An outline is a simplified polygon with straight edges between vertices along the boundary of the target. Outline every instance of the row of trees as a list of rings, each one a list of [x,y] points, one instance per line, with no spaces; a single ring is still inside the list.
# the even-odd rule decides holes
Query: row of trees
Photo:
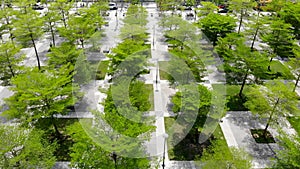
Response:
[[[79,91],[79,85],[90,82],[91,75],[84,51],[89,38],[95,34],[101,34],[101,28],[104,23],[102,14],[107,10],[108,6],[106,2],[98,2],[93,4],[90,9],[86,8],[80,9],[77,16],[68,13],[74,3],[66,0],[61,0],[49,3],[45,15],[41,15],[32,9],[32,5],[36,3],[35,1],[15,1],[12,3],[21,10],[14,10],[13,8],[5,7],[1,10],[1,35],[8,34],[10,38],[7,42],[4,38],[0,44],[1,62],[1,78],[5,85],[9,85],[14,94],[4,101],[10,108],[2,114],[9,119],[15,119],[15,127],[10,127],[5,125],[1,125],[1,138],[6,138],[8,142],[1,142],[1,158],[0,167],[5,168],[52,168],[56,160],[68,160],[69,152],[73,152],[76,148],[68,149],[71,147],[75,147],[80,144],[75,136],[77,132],[76,130],[66,132],[62,126],[68,126],[65,124],[60,124],[61,120],[57,119],[58,114],[64,115],[70,112],[69,108],[73,106],[82,95]],[[49,52],[46,54],[47,58],[46,66],[41,67],[40,58],[37,46],[37,42],[42,39],[44,33],[49,34],[51,39],[50,48]],[[37,60],[39,66],[31,68],[21,64],[25,57],[20,51],[22,47],[33,46]],[[66,142],[70,142],[70,137],[72,144],[65,148]],[[62,157],[58,155],[63,153]]]
[[[260,117],[267,120],[263,135],[266,137],[268,128],[271,124],[278,124],[279,118],[291,115],[299,115],[297,96],[295,92],[299,79],[299,63],[299,45],[296,43],[298,39],[298,29],[295,25],[299,24],[300,19],[296,19],[299,15],[295,7],[299,7],[299,3],[273,1],[269,6],[273,9],[274,13],[270,16],[262,16],[259,10],[255,16],[245,17],[254,12],[250,9],[253,7],[252,3],[241,1],[230,1],[230,7],[239,20],[238,30],[235,32],[236,22],[230,14],[225,16],[216,14],[210,12],[199,21],[199,26],[207,36],[213,43],[220,57],[224,58],[224,67],[226,75],[230,77],[229,82],[234,81],[241,85],[239,93],[239,98],[243,100],[245,107],[249,109],[252,113],[259,114]],[[294,151],[298,144],[297,140],[298,136],[294,136],[296,142],[287,141],[290,136],[280,137],[282,146],[287,149],[278,152],[278,156],[274,165],[275,168],[285,168],[288,166],[296,169],[300,164],[292,160],[290,161],[286,159],[294,158],[299,151]],[[273,70],[272,65],[273,59],[278,56],[282,58],[287,58],[288,61],[283,64],[286,68],[288,67],[294,76],[287,76],[283,74],[279,74],[277,70]],[[266,43],[262,51],[257,51],[254,43]],[[245,86],[248,82],[256,84],[251,86],[249,91],[244,92]],[[288,83],[276,78],[278,77],[283,79],[296,80],[295,84]],[[260,79],[277,79],[266,82],[262,87]],[[268,77],[262,74],[274,74]],[[240,4],[246,3],[250,6]],[[245,25],[244,30],[240,29]],[[221,28],[216,25],[222,25]],[[222,26],[226,26],[225,30]],[[245,22],[246,18],[249,21]]]
[[[283,3],[275,1],[269,5],[275,13],[269,16],[263,16],[259,10],[255,15],[252,9],[257,3],[253,1],[234,0],[229,2],[229,7],[232,12],[226,15],[221,15],[216,13],[218,9],[213,3],[208,2],[204,2],[202,8],[198,9],[199,20],[197,24],[202,31],[212,43],[220,57],[224,59],[224,68],[229,83],[241,84],[240,90],[238,96],[249,110],[254,113],[258,113],[263,118],[267,118],[264,135],[270,125],[277,121],[279,117],[285,116],[289,114],[297,114],[297,98],[294,92],[297,86],[299,79],[299,62],[299,47],[296,42],[298,38],[297,29],[299,22],[296,6],[300,3],[285,2]],[[279,71],[272,67],[273,59],[278,56],[284,58],[288,58],[288,62],[284,63],[284,68],[289,68],[296,77],[290,76]],[[166,25],[169,30],[166,32],[171,32],[180,28],[180,18],[173,19],[169,19],[170,23],[162,19],[162,25]],[[174,112],[178,112],[183,103],[181,99],[184,98],[179,91],[172,99]],[[273,80],[267,83],[263,87],[258,84],[262,83],[261,79],[266,79],[268,80],[275,79],[278,77],[289,79],[296,79],[295,85],[286,84],[279,80]],[[204,153],[203,161],[207,162],[208,166],[212,168],[212,164],[208,164],[211,157],[217,158],[218,152],[224,152],[217,149],[219,145],[215,144],[211,148],[215,150],[215,156],[210,153]],[[180,41],[182,46],[176,41],[178,37],[172,39],[167,36],[169,43],[173,43],[177,46],[180,46],[181,52],[184,51],[183,45],[185,41]],[[255,44],[263,42],[266,44],[261,51],[257,51]],[[249,82],[255,84],[249,92],[244,92],[245,87]],[[282,162],[280,166],[291,166],[296,167],[298,163],[289,164]],[[239,164],[227,164],[233,160],[229,157],[226,165],[232,165],[239,166]],[[249,165],[241,165],[250,168],[249,159],[243,159]],[[189,60],[194,57],[188,56]],[[180,53],[182,57],[185,54]],[[293,146],[289,144],[288,148]]]
[[[111,168],[150,168],[151,165],[149,159],[145,158],[147,154],[143,143],[150,138],[150,134],[155,128],[149,118],[143,118],[151,106],[149,99],[151,90],[147,89],[144,82],[138,80],[139,72],[144,70],[147,65],[146,60],[149,55],[150,46],[145,43],[148,37],[146,32],[147,16],[146,9],[138,5],[130,5],[127,11],[126,16],[123,21],[125,25],[121,28],[120,35],[122,42],[117,45],[108,56],[111,60],[109,66],[109,73],[112,77],[112,84],[106,92],[107,97],[103,103],[104,107],[104,113],[94,112],[95,118],[93,125],[87,123],[84,128],[89,135],[89,137],[82,130],[82,133],[76,133],[76,139],[81,139],[73,145],[72,163],[76,167],[84,168],[88,166],[94,168],[110,168],[110,162],[114,159],[114,165],[111,165]],[[90,138],[91,136],[97,139],[92,141]],[[83,121],[81,124],[85,124]],[[93,150],[91,151],[91,145]]]
[[[198,145],[201,140],[198,140],[204,136],[208,137],[213,133],[208,133],[204,130],[204,126],[207,122],[211,125],[221,117],[217,114],[223,115],[224,109],[222,106],[222,101],[218,100],[223,98],[213,91],[208,90],[205,86],[196,84],[197,87],[191,84],[201,82],[206,70],[205,65],[211,61],[211,51],[206,50],[206,46],[198,43],[201,39],[201,34],[197,34],[197,29],[191,24],[186,21],[184,21],[179,17],[173,15],[171,16],[167,16],[161,19],[160,25],[165,28],[165,36],[170,47],[169,51],[171,55],[171,59],[168,64],[169,65],[166,71],[169,75],[168,79],[171,84],[177,84],[176,88],[180,90],[172,97],[173,108],[172,109],[176,115],[175,119],[177,119],[180,127],[186,127],[185,123],[193,124],[184,139],[190,139],[190,144]],[[200,158],[204,164],[198,166],[209,168],[215,167],[216,162],[215,160],[219,159],[217,166],[227,166],[249,168],[251,167],[250,158],[247,156],[240,157],[241,154],[245,155],[245,152],[237,149],[224,147],[222,140],[213,140],[214,136],[208,139],[214,143],[205,151],[195,156],[196,161],[198,156],[202,156]],[[171,138],[175,136],[178,140],[179,131],[173,131]],[[217,101],[211,98],[214,97],[218,97]],[[226,159],[224,159],[224,153],[226,153]]]

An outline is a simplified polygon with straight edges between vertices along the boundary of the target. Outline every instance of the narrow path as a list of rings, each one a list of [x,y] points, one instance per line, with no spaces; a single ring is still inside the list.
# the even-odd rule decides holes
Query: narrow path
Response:
[[[167,112],[164,95],[166,95],[165,90],[162,90],[166,84],[162,84],[160,79],[159,72],[159,68],[158,61],[168,60],[167,55],[167,46],[162,40],[163,36],[162,32],[158,26],[159,19],[155,4],[151,4],[151,6],[146,6],[148,14],[148,21],[147,28],[150,35],[149,40],[151,43],[151,57],[148,61],[155,66],[150,67],[150,75],[146,76],[146,83],[153,84],[154,102],[154,112],[151,112],[151,115],[154,115],[156,119],[155,123],[156,131],[152,133],[151,138],[147,146],[147,150],[150,156],[154,156],[158,157],[158,166],[162,168],[163,159],[163,155],[165,155],[165,165],[168,166],[168,160],[167,146],[165,138],[166,133],[165,135],[164,114]],[[163,152],[165,148],[165,153]]]

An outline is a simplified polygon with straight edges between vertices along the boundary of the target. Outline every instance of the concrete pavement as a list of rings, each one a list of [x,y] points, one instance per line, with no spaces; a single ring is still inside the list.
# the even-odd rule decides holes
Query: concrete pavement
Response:
[[[275,157],[275,151],[280,149],[277,143],[261,144],[256,143],[254,139],[251,134],[250,129],[264,129],[266,120],[261,120],[256,116],[252,115],[252,113],[248,111],[232,111],[227,113],[227,115],[221,120],[220,125],[222,130],[228,146],[236,147],[240,148],[244,148],[253,158],[252,165],[253,163],[253,168],[263,168],[270,167],[271,163],[270,159]],[[289,123],[285,118],[280,118],[279,123],[280,127],[287,133],[292,134],[296,134],[295,130],[291,127]],[[277,141],[275,137],[279,135],[276,129],[271,126],[268,129],[275,139]]]

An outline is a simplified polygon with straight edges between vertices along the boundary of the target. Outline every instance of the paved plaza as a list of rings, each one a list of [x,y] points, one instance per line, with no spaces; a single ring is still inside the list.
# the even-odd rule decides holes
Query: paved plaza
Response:
[[[154,106],[154,110],[148,113],[150,116],[154,116],[156,129],[151,135],[151,139],[147,143],[146,149],[150,156],[158,157],[158,162],[159,169],[161,169],[163,155],[168,149],[164,146],[165,136],[165,128],[164,117],[174,116],[170,108],[170,97],[175,94],[176,90],[169,85],[168,81],[160,79],[158,61],[167,61],[171,58],[168,53],[168,46],[163,35],[163,29],[157,25],[160,18],[155,3],[144,3],[148,13],[148,21],[147,28],[149,35],[149,40],[151,44],[151,57],[148,61],[152,65],[148,67],[151,73],[142,76],[141,79],[147,84],[153,84]],[[220,125],[228,146],[243,148],[253,157],[253,168],[264,168],[270,165],[270,159],[275,157],[275,151],[280,149],[277,143],[263,144],[256,143],[250,133],[250,129],[263,129],[265,126],[265,121],[260,121],[257,116],[253,116],[249,111],[234,111],[226,113],[228,114],[221,119]],[[100,92],[98,88],[107,89],[110,85],[109,81],[110,77],[106,76],[104,80],[98,80],[81,86],[81,89],[85,94],[82,100],[75,107],[77,113],[71,112],[67,115],[63,116],[58,115],[57,118],[94,118],[90,110],[97,110],[104,113],[104,107],[100,103],[104,101],[106,95]],[[104,50],[109,51],[117,45],[121,41],[119,35],[120,29],[123,25],[122,20],[127,9],[119,9],[116,11],[109,11],[109,25],[103,28],[105,36],[100,40],[101,48],[101,52],[88,54],[88,60],[100,61],[109,59],[103,53]],[[224,73],[218,71],[217,67],[222,61],[216,57],[214,65],[207,65],[207,73],[205,85],[211,87],[212,84],[225,84]],[[165,159],[166,169],[197,169],[193,161],[170,161],[168,157],[168,153],[165,153]],[[50,42],[47,35],[38,41],[37,46],[38,52],[41,53],[41,65],[45,65],[47,59],[45,55],[48,51]],[[26,48],[21,51],[27,55],[23,65],[32,66],[37,65],[33,48]],[[0,86],[0,105],[3,105],[3,99],[10,97],[13,93],[6,87]],[[289,134],[295,133],[286,119],[282,118],[280,122],[281,127]],[[57,162],[53,169],[69,169],[68,162]],[[269,130],[274,137],[279,136],[275,129],[271,127]],[[0,117],[0,122],[6,122],[5,118]],[[298,87],[297,92],[300,96],[300,90]],[[185,11],[183,17],[189,12]],[[62,40],[57,41],[59,44]]]

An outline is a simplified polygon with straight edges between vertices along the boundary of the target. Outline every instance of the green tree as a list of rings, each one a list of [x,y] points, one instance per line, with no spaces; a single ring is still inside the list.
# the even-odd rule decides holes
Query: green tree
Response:
[[[197,12],[199,16],[200,17],[205,16],[211,13],[217,12],[218,11],[218,7],[212,2],[201,2],[203,6],[204,7],[202,7],[196,10],[199,10],[199,12]]]
[[[20,66],[21,61],[23,61],[24,57],[23,55],[19,56],[17,56],[17,53],[19,53],[20,49],[19,47],[14,46],[14,44],[10,42],[5,42],[7,43],[0,44],[0,76],[3,83],[1,84],[9,85],[10,83],[10,79],[20,73],[22,66]]]
[[[213,13],[211,13],[209,14],[198,22],[198,24],[203,33],[208,37],[208,39],[212,42],[213,46],[216,46],[218,38],[219,37],[225,37],[226,35],[227,34],[233,32],[236,26],[235,20],[234,18],[230,16],[226,16]]]
[[[13,0],[13,5],[14,5],[20,8],[20,12],[24,14],[25,13],[30,12],[28,11],[32,10],[32,5],[36,3],[36,1],[34,0],[29,0],[25,1],[19,0],[15,0],[14,2]]]
[[[75,71],[74,79],[75,83],[82,84],[86,84],[90,81],[92,77],[91,78],[92,72],[89,62],[87,60],[86,56],[81,50],[81,52],[77,58],[75,68],[74,67]]]
[[[274,57],[278,56],[287,58],[292,57],[293,57],[293,52],[292,50],[294,45],[294,37],[292,33],[291,26],[290,24],[286,24],[283,20],[276,19],[278,20],[272,20],[269,27],[270,29],[262,34],[261,37],[263,41],[267,43],[272,50],[272,53],[270,57],[270,63],[271,63]],[[270,65],[269,63],[268,69],[270,70]]]
[[[280,18],[281,18],[287,23],[291,24],[292,26],[293,32],[296,38],[299,39],[300,39],[300,3],[298,2],[286,2],[284,6],[280,12],[279,11]]]
[[[272,168],[277,169],[296,168],[300,168],[300,160],[299,162],[300,154],[300,147],[299,142],[300,144],[300,139],[299,135],[292,135],[290,136],[284,133],[281,133],[279,139],[279,145],[283,147],[283,149],[277,152],[276,157],[278,158],[274,159],[275,164],[272,166]]]
[[[64,42],[59,46],[51,48],[51,52],[47,54],[48,58],[49,58],[48,62],[48,66],[59,67],[60,67],[69,63],[71,63],[71,65],[75,65],[77,59],[80,54],[82,54],[82,50],[77,50],[74,44],[73,44],[69,42]]]
[[[262,11],[258,10],[257,16],[255,15],[249,19],[251,22],[246,23],[245,26],[250,28],[245,30],[245,35],[250,36],[251,44],[251,49],[253,52],[254,48],[254,45],[257,40],[257,37],[261,35],[260,34],[267,30],[268,30],[268,26],[267,28],[265,24],[267,23],[268,16],[261,16],[260,13]]]
[[[107,9],[106,8],[102,8],[102,6],[90,6],[92,7],[83,10],[84,14],[84,17],[89,20],[90,20],[91,24],[92,22],[94,26],[97,30],[101,30],[101,28],[104,24],[105,22],[103,18],[103,15],[105,15],[101,13],[106,12]]]
[[[9,36],[12,43],[15,41],[13,41],[14,37],[12,29],[13,31],[13,17],[16,12],[11,8],[4,8],[0,10],[0,18],[4,18],[0,21],[2,25],[1,26],[1,30],[2,28],[1,34],[9,33]]]
[[[161,19],[159,23],[159,25],[165,28],[168,28],[169,30],[169,31],[178,29],[180,22],[181,24],[183,20],[178,16],[176,15],[172,15],[174,16],[166,16]]]
[[[145,45],[143,41],[136,41],[131,39],[127,39],[120,43],[116,47],[112,49],[112,54],[108,55],[109,58],[112,58],[112,63],[111,63],[109,71],[110,71],[110,74],[113,74],[117,68],[118,65],[122,62],[129,56],[140,51],[145,51],[150,46]]]
[[[60,18],[58,14],[56,13],[58,12],[53,11],[49,11],[44,15],[43,20],[44,18],[45,28],[46,32],[50,32],[52,41],[52,45],[54,46],[56,45],[55,38],[55,34],[57,27],[56,23],[60,20]]]
[[[121,28],[120,32],[121,30],[120,36],[123,40],[128,39],[134,40],[137,41],[146,41],[147,37],[148,39],[147,32],[146,33],[145,28],[139,25],[135,24],[126,24]]]
[[[96,27],[93,21],[85,13],[80,16],[73,16],[68,19],[68,27],[66,28],[61,28],[59,29],[61,36],[65,37],[71,42],[75,42],[76,40],[80,44],[82,49],[84,49],[84,42],[94,34],[96,30]]]
[[[96,1],[98,2],[94,2],[90,8],[94,10],[97,10],[97,14],[101,16],[105,16],[106,12],[110,9],[109,8],[107,4],[107,2],[103,1]]]
[[[105,168],[113,168],[113,161],[110,157],[110,156],[109,152],[107,152],[94,142],[93,141],[87,134],[82,127],[80,123],[79,124],[78,122],[73,124],[67,128],[67,132],[70,133],[71,137],[74,142],[73,146],[70,148],[71,152],[70,154],[71,158],[71,164],[73,167],[80,168],[100,168],[98,169]]]
[[[142,96],[139,94],[143,88],[137,87],[137,84],[133,83],[132,87],[128,86],[129,79],[130,78],[124,77],[120,77],[114,81],[115,85],[113,85],[107,94],[107,98],[104,103],[104,109],[105,113],[103,118],[114,130],[120,133],[130,137],[136,137],[139,135],[153,130],[154,126],[147,124],[147,119],[143,115],[145,114],[144,110],[149,108],[149,100],[143,100],[139,97]],[[123,90],[127,88],[131,89],[129,97],[131,99],[128,99],[128,91]],[[149,93],[145,93],[142,98],[149,98]],[[129,102],[133,100],[133,105]]]
[[[226,143],[225,145],[220,141],[214,141],[212,145],[211,145],[209,149],[204,151],[202,156],[201,159],[202,164],[204,164],[204,165],[200,167],[204,169],[209,169],[213,168],[218,169],[235,168],[244,169],[248,169],[252,168],[251,162],[251,158],[248,153],[247,153],[243,150],[233,147],[227,147]]]
[[[288,115],[287,113],[293,114],[297,114],[299,110],[297,107],[297,97],[294,92],[290,90],[292,88],[292,84],[290,83],[285,84],[279,80],[273,80],[266,83],[264,87],[258,86],[254,86],[250,91],[246,93],[247,99],[245,105],[252,113],[259,114],[261,118],[268,118],[264,131],[264,135],[266,136],[268,127],[273,123],[277,121],[278,117]]]
[[[39,17],[39,13],[30,9],[27,9],[27,12],[24,14],[18,14],[17,16],[18,18],[14,23],[15,30],[13,30],[13,33],[17,39],[19,41],[24,44],[28,43],[28,42],[32,44],[34,48],[35,53],[37,60],[39,70],[41,68],[40,63],[39,55],[37,50],[36,41],[39,37],[40,38],[43,33],[42,26],[43,26],[43,22],[42,18]]]
[[[147,22],[147,12],[144,7],[143,7],[136,5],[130,5],[127,11],[126,16],[123,21],[125,23],[130,25],[135,24],[142,26],[146,26]]]
[[[181,20],[181,21],[178,25],[177,29],[172,30],[168,31],[167,30],[165,36],[169,37],[169,41],[171,41],[180,46],[181,51],[182,51],[185,44],[189,41],[196,41],[198,36],[197,36],[195,32],[196,32],[196,27],[195,27],[191,24],[186,21],[185,21],[180,18]]]
[[[251,0],[232,0],[230,1],[229,2],[229,8],[234,11],[235,15],[237,15],[239,18],[238,33],[240,33],[241,25],[242,27],[244,17],[248,15],[249,10],[253,10],[252,9],[256,4],[257,3]]]
[[[60,133],[56,123],[55,115],[60,114],[64,115],[64,114],[68,113],[67,107],[75,104],[76,98],[72,92],[76,93],[77,89],[75,86],[72,86],[72,73],[70,73],[72,69],[70,65],[65,65],[58,70],[60,71],[51,70],[47,70],[43,72],[39,72],[37,69],[29,70],[25,74],[20,74],[11,80],[12,85],[11,89],[15,94],[5,100],[9,108],[9,109],[3,113],[10,118],[17,118],[19,122],[25,126],[34,126],[40,120],[44,118],[49,118],[55,130],[57,135],[60,136]]]
[[[293,50],[295,55],[295,58],[290,58],[290,59],[288,63],[292,70],[290,71],[293,72],[296,76],[296,81],[294,86],[293,91],[295,91],[298,85],[300,78],[300,48],[299,46],[295,46]]]
[[[50,10],[55,11],[61,15],[60,19],[62,20],[64,27],[65,28],[67,28],[67,19],[69,16],[69,11],[72,7],[73,5],[73,1],[69,2],[69,0],[57,0],[54,2],[52,2],[49,8]]]
[[[136,158],[124,157],[116,153],[117,149],[120,149],[120,147],[125,151],[130,152],[133,147],[138,143],[134,142],[129,143],[127,138],[127,140],[122,139],[121,137],[117,138],[120,141],[114,142],[107,137],[107,135],[104,135],[103,130],[100,132],[101,128],[95,128],[89,130],[92,131],[97,131],[97,136],[88,134],[86,128],[83,131],[82,125],[84,122],[82,121],[89,121],[89,124],[91,119],[83,120],[79,123],[75,123],[67,129],[71,136],[74,141],[74,143],[71,149],[71,155],[72,159],[71,162],[72,166],[80,168],[96,168],[103,169],[112,168],[125,169],[129,168],[136,169],[148,169],[150,166],[150,161],[146,158]],[[107,143],[112,145],[99,144],[95,141],[98,135],[101,139],[106,138]],[[109,152],[108,145],[113,149],[115,149],[115,151]],[[98,127],[98,122],[97,124],[95,120],[94,124]],[[110,137],[109,133],[105,133]],[[114,144],[119,146],[113,146]]]
[[[224,67],[228,76],[233,80],[237,82],[242,82],[242,84],[239,93],[240,98],[243,98],[243,90],[245,86],[248,79],[249,75],[253,74],[254,75],[261,73],[263,70],[260,69],[267,64],[268,58],[262,53],[256,51],[252,51],[251,48],[245,45],[245,39],[237,34],[233,33],[234,34],[228,34],[228,36],[224,38],[220,39],[217,48],[217,50],[221,55],[224,59]]]
[[[173,104],[174,105],[172,109],[174,113],[178,114],[181,111],[185,111],[187,110],[186,106],[190,107],[187,109],[195,110],[193,111],[197,110],[197,115],[196,120],[189,134],[191,134],[193,138],[193,143],[198,143],[199,135],[202,128],[204,124],[203,119],[206,119],[208,113],[211,106],[211,98],[212,94],[211,93],[205,86],[201,85],[198,86],[198,90],[199,96],[198,101],[193,100],[192,98],[188,99],[184,95],[181,91],[177,92],[176,93],[172,98],[171,100]],[[189,96],[192,97],[192,92],[188,90],[184,90],[184,92],[191,92]],[[188,89],[188,85],[183,88]],[[183,99],[185,99],[188,101],[183,102]]]
[[[34,168],[51,169],[53,166],[56,160],[53,154],[55,149],[55,144],[49,144],[43,137],[43,132],[39,131],[35,129],[31,130],[22,128],[17,126],[11,127],[13,126],[8,126],[0,125],[0,136],[2,140],[0,143],[0,168],[6,168],[10,169],[14,168],[18,169],[27,168]]]

